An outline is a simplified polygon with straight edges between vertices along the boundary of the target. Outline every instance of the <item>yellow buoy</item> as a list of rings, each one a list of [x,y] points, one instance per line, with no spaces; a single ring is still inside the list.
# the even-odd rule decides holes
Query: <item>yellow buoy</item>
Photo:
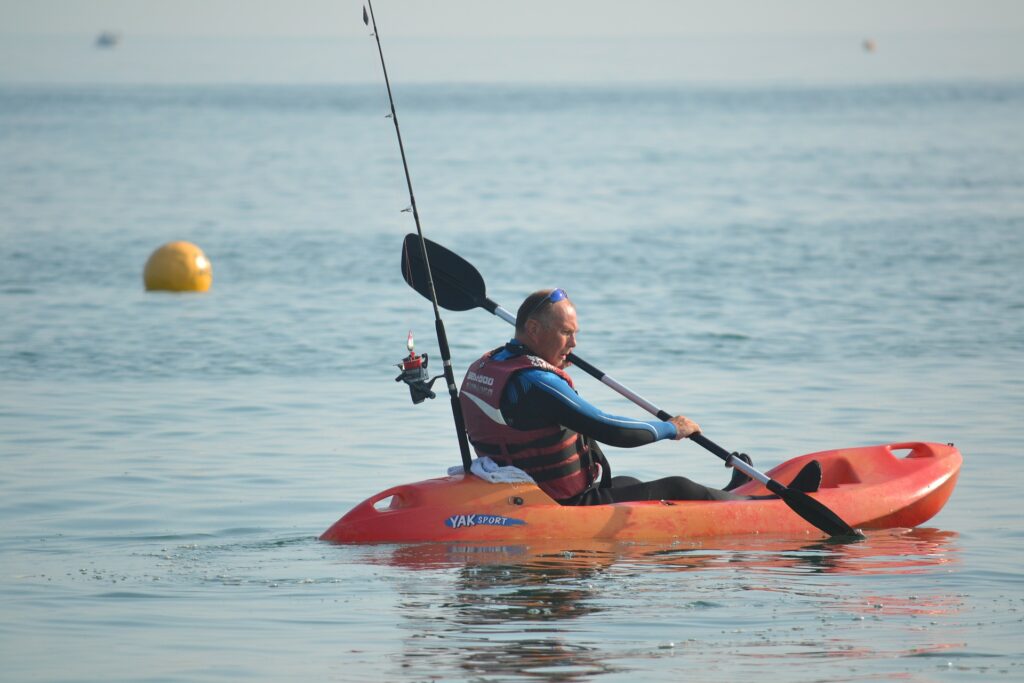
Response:
[[[146,290],[185,291],[208,291],[212,282],[212,264],[199,247],[191,243],[183,241],[177,241],[162,245],[151,254],[144,268],[144,281]]]

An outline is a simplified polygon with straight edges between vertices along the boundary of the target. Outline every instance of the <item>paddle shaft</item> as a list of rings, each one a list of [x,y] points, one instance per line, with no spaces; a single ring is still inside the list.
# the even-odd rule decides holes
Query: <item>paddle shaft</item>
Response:
[[[377,46],[390,104],[391,116],[397,137],[414,220],[419,238],[421,254],[425,267],[435,319],[436,334],[443,363],[443,371],[450,395],[450,402],[463,464],[465,471],[470,471],[472,459],[465,427],[465,422],[458,396],[458,388],[455,382],[450,350],[443,321],[441,317],[437,294],[430,266],[425,237],[422,230],[396,110],[371,1],[366,0]],[[364,23],[367,18],[364,12]]]
[[[574,365],[661,420],[668,421],[672,419],[672,415],[652,403],[595,366],[581,358],[573,352],[566,358]],[[768,476],[762,473],[738,458],[733,458],[730,452],[698,432],[688,438],[748,476],[767,486],[771,480]],[[489,298],[485,296],[481,306],[496,316],[515,326],[516,319],[514,315]]]

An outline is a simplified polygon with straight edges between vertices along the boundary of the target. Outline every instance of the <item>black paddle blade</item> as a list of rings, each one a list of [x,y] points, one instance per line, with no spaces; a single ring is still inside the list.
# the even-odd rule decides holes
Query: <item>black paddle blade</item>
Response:
[[[865,538],[862,534],[851,527],[834,512],[825,505],[803,492],[793,489],[782,487],[778,494],[790,508],[804,519],[830,536],[842,536],[854,538]]]
[[[483,306],[486,296],[486,286],[482,276],[474,266],[446,248],[425,238],[426,251],[438,301],[438,305],[448,310],[463,311]],[[409,233],[403,241],[401,269],[403,276],[409,285],[427,299],[432,300],[426,264],[423,258],[420,238],[417,234]]]

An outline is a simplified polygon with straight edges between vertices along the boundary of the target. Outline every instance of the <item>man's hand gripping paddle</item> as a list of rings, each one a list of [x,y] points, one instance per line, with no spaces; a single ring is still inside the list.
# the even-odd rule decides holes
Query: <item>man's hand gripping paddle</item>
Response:
[[[486,287],[483,277],[473,265],[453,252],[430,240],[424,240],[438,304],[447,310],[460,311],[481,308],[515,326],[515,316],[486,296]],[[803,492],[787,487],[747,464],[698,432],[688,438],[764,486],[779,497],[797,514],[814,526],[830,536],[856,537],[861,535],[825,505]],[[431,288],[426,265],[423,259],[421,237],[411,233],[405,238],[402,254],[402,273],[407,283],[424,297],[431,299]],[[665,422],[673,416],[659,408],[572,352],[567,358],[570,362]]]

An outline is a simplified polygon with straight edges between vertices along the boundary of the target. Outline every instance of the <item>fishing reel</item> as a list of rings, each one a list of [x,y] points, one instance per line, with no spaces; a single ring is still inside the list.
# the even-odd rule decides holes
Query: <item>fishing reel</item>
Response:
[[[433,399],[437,396],[431,389],[433,383],[444,375],[440,375],[430,378],[427,368],[428,364],[428,357],[426,353],[419,355],[415,354],[413,336],[410,329],[407,342],[408,356],[400,361],[397,366],[402,372],[395,378],[396,382],[402,381],[408,385],[412,402],[416,404],[422,403],[427,398]]]

